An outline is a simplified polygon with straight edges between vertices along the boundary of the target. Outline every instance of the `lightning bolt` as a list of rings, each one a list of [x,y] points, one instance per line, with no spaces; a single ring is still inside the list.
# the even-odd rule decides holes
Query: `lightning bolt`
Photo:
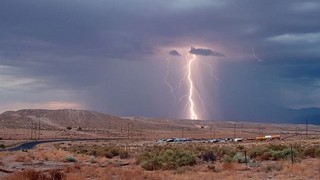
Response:
[[[223,84],[223,82],[215,76],[212,65],[200,59],[199,60],[200,62],[209,67],[210,71],[210,76],[215,79],[215,80],[221,84]]]
[[[188,57],[187,59],[188,75],[187,75],[189,86],[188,100],[189,108],[190,117],[193,121],[194,120],[198,119],[198,116],[195,110],[193,98],[193,92],[196,91],[193,85],[192,74],[192,62],[196,59],[196,55],[195,57],[194,53],[190,59]]]
[[[174,92],[174,89],[170,83],[169,84],[168,78],[170,70],[170,60],[169,58],[165,59],[167,60],[166,72],[164,82],[169,88],[172,95],[174,99],[174,103],[178,102],[177,101],[177,99]]]
[[[223,84],[214,74],[212,65],[200,59],[198,59],[196,55],[191,53],[187,53],[186,57],[185,55],[186,62],[182,68],[183,72],[182,77],[180,78],[178,86],[175,88],[171,85],[168,79],[170,74],[170,66],[171,60],[168,58],[166,58],[167,63],[166,66],[166,72],[164,80],[164,84],[166,84],[170,90],[171,94],[174,99],[175,104],[181,103],[183,101],[182,100],[186,99],[186,103],[183,110],[188,111],[188,117],[193,120],[198,120],[199,118],[197,111],[196,105],[196,101],[200,102],[202,106],[203,110],[205,110],[205,104],[200,94],[196,88],[194,84],[193,78],[193,66],[195,62],[199,62],[203,64],[208,67],[209,67],[210,73],[210,77],[214,78],[219,83]],[[181,87],[185,82],[187,87],[187,92],[183,95],[177,98],[176,94],[179,94]]]
[[[255,49],[253,48],[252,47],[252,52],[254,59],[255,57],[258,61],[262,61],[262,59],[258,58],[255,53]]]

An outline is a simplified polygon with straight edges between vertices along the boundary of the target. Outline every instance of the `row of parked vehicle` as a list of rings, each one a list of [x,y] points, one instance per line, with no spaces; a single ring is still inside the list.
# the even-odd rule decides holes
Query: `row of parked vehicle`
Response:
[[[181,143],[188,142],[205,143],[218,143],[235,142],[242,142],[243,140],[243,138],[225,138],[209,139],[199,139],[183,138],[170,138],[166,139],[162,139],[155,141],[158,143]]]

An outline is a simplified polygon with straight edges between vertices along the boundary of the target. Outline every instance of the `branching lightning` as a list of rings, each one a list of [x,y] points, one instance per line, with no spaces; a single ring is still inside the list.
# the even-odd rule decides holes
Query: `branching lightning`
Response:
[[[168,78],[170,70],[170,60],[169,58],[165,59],[167,60],[166,72],[164,82],[169,88],[172,95],[174,99],[174,103],[178,102],[177,101],[177,99],[175,95],[174,90],[170,83],[169,84]]]
[[[210,76],[215,79],[215,80],[221,84],[223,84],[223,82],[214,75],[214,73],[212,65],[200,59],[199,60],[200,62],[209,67],[210,71]]]
[[[222,80],[221,82],[214,74],[213,69],[211,64],[197,58],[196,54],[189,53],[185,56],[186,62],[182,69],[183,71],[182,77],[180,79],[177,88],[174,88],[170,83],[168,79],[170,74],[170,65],[171,61],[168,57],[166,60],[167,61],[166,68],[166,72],[164,80],[164,84],[166,84],[170,90],[172,96],[173,96],[175,104],[176,103],[181,103],[185,98],[187,102],[184,107],[184,111],[188,111],[188,117],[193,120],[195,120],[199,119],[199,117],[196,106],[196,101],[200,102],[202,106],[203,109],[205,109],[205,104],[200,94],[196,88],[194,83],[193,76],[194,71],[193,68],[195,62],[199,62],[203,64],[208,67],[209,67],[210,72],[210,76],[216,80],[218,82],[222,84]],[[176,94],[178,94],[181,87],[183,83],[186,83],[187,91],[184,95],[180,96],[177,98]]]

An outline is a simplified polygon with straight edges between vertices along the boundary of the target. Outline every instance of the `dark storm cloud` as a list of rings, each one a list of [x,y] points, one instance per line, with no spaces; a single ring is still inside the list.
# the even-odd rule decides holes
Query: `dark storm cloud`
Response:
[[[169,54],[173,56],[181,56],[181,54],[176,50],[172,50],[168,52],[170,53]]]
[[[234,0],[226,1],[204,0],[195,1],[187,0],[182,3],[180,0],[166,1],[151,1],[143,0],[136,2],[129,0],[118,1],[104,0],[67,0],[44,1],[36,0],[0,0],[0,65],[19,68],[19,75],[27,77],[41,79],[45,82],[51,82],[42,86],[64,90],[69,90],[79,95],[83,102],[89,102],[87,107],[122,114],[148,115],[149,116],[167,114],[157,109],[171,108],[164,100],[165,95],[155,98],[153,94],[160,94],[167,91],[157,83],[163,80],[162,73],[166,70],[160,69],[160,65],[151,65],[154,56],[167,56],[163,54],[157,54],[162,47],[185,47],[195,43],[199,47],[219,47],[219,51],[199,48],[191,48],[190,53],[206,56],[216,56],[221,57],[227,54],[226,59],[230,61],[220,62],[221,71],[228,71],[228,75],[223,73],[219,79],[231,79],[235,76],[240,78],[227,86],[220,87],[220,92],[229,92],[225,89],[234,89],[236,93],[222,94],[221,100],[213,99],[211,101],[222,101],[226,96],[231,100],[223,103],[225,107],[232,106],[232,102],[245,108],[266,102],[270,104],[287,105],[286,100],[283,96],[285,88],[297,83],[302,84],[305,79],[309,81],[305,85],[311,87],[305,93],[317,93],[317,84],[320,78],[318,71],[320,55],[320,23],[316,17],[320,17],[320,2],[315,0],[300,1],[296,0],[270,1]],[[268,84],[265,95],[255,94],[260,98],[253,98],[254,93],[246,93],[260,89],[254,85],[263,80]],[[258,64],[252,54],[253,47],[258,57],[265,61]],[[173,56],[181,54],[173,50],[168,53]],[[245,76],[249,81],[241,82],[241,76]],[[177,117],[176,114],[169,114],[170,117]],[[136,103],[144,99],[137,107]],[[244,69],[250,67],[250,72]],[[35,85],[35,90],[41,91]],[[243,101],[250,98],[250,102]],[[253,62],[247,64],[243,61]],[[231,62],[235,64],[224,65]],[[12,95],[12,99],[18,99]]]
[[[226,56],[222,53],[216,51],[210,50],[212,49],[197,48],[191,47],[190,51],[189,52],[189,53],[197,55],[206,56],[214,56],[223,57]]]

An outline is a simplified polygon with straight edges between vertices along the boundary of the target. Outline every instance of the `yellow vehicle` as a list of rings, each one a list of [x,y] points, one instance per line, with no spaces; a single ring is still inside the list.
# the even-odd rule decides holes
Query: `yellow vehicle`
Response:
[[[256,140],[259,140],[262,141],[267,139],[263,136],[259,136],[261,137],[256,137]]]

